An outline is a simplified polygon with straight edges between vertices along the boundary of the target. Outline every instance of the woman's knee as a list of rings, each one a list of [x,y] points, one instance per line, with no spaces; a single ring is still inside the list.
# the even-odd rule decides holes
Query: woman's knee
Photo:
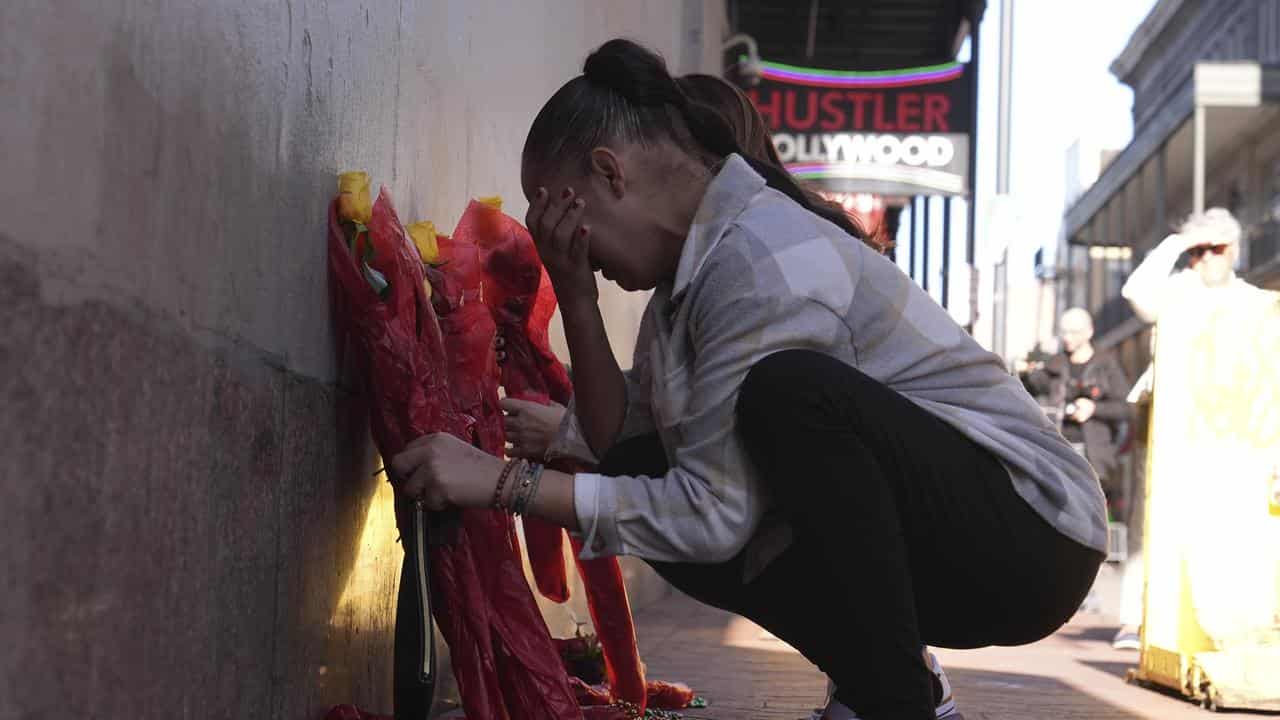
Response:
[[[830,401],[822,399],[822,376],[830,374],[830,370],[822,368],[829,363],[844,366],[839,361],[812,351],[802,350],[786,350],[768,356],[758,361],[748,373],[740,389],[736,407],[736,420],[739,437],[758,468],[768,477],[778,461],[793,456],[798,449],[794,443],[806,441],[806,429],[814,423],[825,423],[829,408],[821,407]]]
[[[642,475],[659,478],[668,472],[668,462],[660,436],[655,433],[627,439],[619,442],[607,451],[595,470],[602,474],[612,476],[635,476]]]
[[[790,349],[769,355],[760,360],[749,370],[741,388],[737,405],[738,416],[767,414],[793,406],[798,398],[804,397],[806,387],[815,382],[815,369],[832,362],[839,364],[836,360],[815,351],[796,349]]]
[[[704,604],[738,614],[743,612],[741,601],[744,593],[741,561],[736,559],[727,563],[713,564],[673,563],[646,560],[647,564],[669,584],[687,595]]]
[[[835,358],[812,350],[792,349],[772,354],[758,361],[747,374],[741,387],[736,409],[737,419],[744,432],[768,431],[769,427],[788,427],[799,421],[830,419],[832,412],[842,417],[849,416],[837,398],[866,379],[858,370]]]

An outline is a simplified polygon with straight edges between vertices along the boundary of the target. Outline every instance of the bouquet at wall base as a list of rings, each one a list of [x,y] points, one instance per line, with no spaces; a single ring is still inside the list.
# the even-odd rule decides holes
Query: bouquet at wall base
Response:
[[[568,404],[573,389],[565,367],[550,349],[548,327],[556,306],[555,295],[529,232],[517,221],[501,212],[500,198],[469,203],[450,241],[453,245],[477,248],[484,277],[482,298],[491,315],[494,327],[502,330],[507,358],[501,368],[501,381],[508,397],[545,404],[551,401]],[[585,589],[588,607],[601,647],[608,683],[615,697],[643,710],[647,702],[644,668],[638,653],[633,620],[618,559],[612,557],[575,561]],[[565,532],[560,528],[526,516],[524,526],[527,549],[536,584],[545,596],[556,602],[565,602],[569,596],[563,550]],[[581,469],[570,463],[551,463],[552,468],[571,473]],[[572,543],[575,558],[583,550],[576,539]]]
[[[350,172],[340,177],[339,194],[330,208],[329,260],[336,325],[369,401],[374,440],[384,458],[391,458],[416,436],[446,431],[498,456],[505,446],[498,395],[500,384],[511,398],[567,403],[572,391],[566,371],[549,348],[547,329],[556,301],[527,230],[502,213],[498,198],[471,202],[452,236],[439,235],[431,223],[401,225],[385,188],[371,201],[367,174]],[[692,694],[683,686],[645,680],[621,572],[615,557],[577,562],[598,636],[570,641],[595,648],[593,664],[578,668],[593,677],[571,682],[523,577],[513,519],[502,511],[466,510],[450,518],[433,515],[428,522],[434,540],[428,546],[431,606],[448,645],[467,718],[613,718],[664,717],[655,709],[687,707]],[[538,589],[560,603],[569,598],[561,528],[526,519],[526,534]],[[350,706],[335,706],[327,720],[370,720],[377,717]],[[507,362],[498,367],[493,341],[500,330],[506,342]]]
[[[470,202],[451,237],[437,237],[443,272],[439,281],[429,273],[437,287],[437,308],[442,296],[480,298],[490,313],[493,325],[478,317],[456,330],[480,335],[467,345],[476,358],[467,365],[485,376],[479,399],[471,400],[469,414],[482,418],[494,418],[491,398],[497,398],[489,380],[492,332],[502,332],[507,359],[500,367],[500,384],[508,397],[534,402],[568,404],[573,389],[565,367],[550,348],[549,324],[556,307],[556,297],[529,233],[519,222],[501,212],[501,198],[487,198]],[[686,685],[647,680],[636,644],[635,629],[618,559],[610,557],[576,562],[586,591],[588,606],[597,634],[555,641],[578,700],[589,717],[624,717],[657,716],[646,712],[646,705],[657,710],[687,708],[695,698]],[[523,519],[528,554],[537,588],[551,600],[564,603],[569,595],[563,548],[565,533],[561,528],[527,517]],[[570,463],[552,463],[553,468],[571,473],[581,469]],[[458,279],[471,276],[478,258],[482,282]],[[576,557],[583,550],[576,540],[571,543]]]
[[[370,404],[371,432],[383,458],[394,457],[410,440],[428,433],[447,432],[499,454],[502,450],[500,417],[497,433],[480,425],[487,419],[469,414],[484,409],[484,399],[476,406],[473,392],[455,400],[454,383],[475,381],[476,373],[497,375],[488,365],[477,370],[450,356],[456,350],[445,343],[457,322],[436,316],[437,306],[453,311],[446,298],[438,302],[428,281],[422,243],[410,241],[385,187],[371,203],[368,176],[361,172],[342,175],[338,194],[329,210],[328,258],[339,347],[346,348]],[[448,645],[464,709],[469,717],[499,720],[514,718],[569,720],[581,717],[544,623],[522,573],[510,516],[487,510],[465,510],[454,518],[447,542],[432,541],[428,547],[431,607]],[[464,274],[457,279],[464,285],[470,279]]]

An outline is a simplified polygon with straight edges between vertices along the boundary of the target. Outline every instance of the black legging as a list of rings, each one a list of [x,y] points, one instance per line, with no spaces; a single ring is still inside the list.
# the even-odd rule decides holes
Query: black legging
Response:
[[[737,407],[738,430],[775,503],[794,530],[795,541],[758,576],[744,585],[742,555],[722,564],[650,563],[673,585],[702,602],[748,617],[790,644],[829,675],[838,688],[836,698],[868,720],[931,720],[934,716],[930,676],[921,656],[922,644],[955,648],[1025,644],[1049,635],[1071,617],[1087,593],[1104,556],[1058,534],[1014,490],[1009,475],[993,455],[938,418],[854,368],[820,353],[796,350],[777,353],[756,364],[744,382]],[[666,459],[656,435],[621,442],[607,454],[598,471],[606,475],[663,474]]]

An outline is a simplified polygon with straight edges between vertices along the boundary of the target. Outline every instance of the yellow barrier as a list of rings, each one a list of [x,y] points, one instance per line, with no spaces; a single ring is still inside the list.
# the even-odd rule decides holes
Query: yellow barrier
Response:
[[[1275,513],[1277,469],[1280,465],[1280,295],[1241,285],[1182,297],[1162,310],[1157,336],[1144,546],[1145,574],[1143,644],[1136,679],[1174,689],[1208,707],[1280,710],[1280,517]]]

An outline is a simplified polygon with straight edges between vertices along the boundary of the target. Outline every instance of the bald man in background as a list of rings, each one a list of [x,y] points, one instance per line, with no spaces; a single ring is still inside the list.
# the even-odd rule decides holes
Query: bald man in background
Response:
[[[1032,393],[1047,399],[1049,407],[1057,408],[1062,433],[1090,462],[1108,490],[1107,479],[1118,463],[1118,450],[1125,424],[1132,420],[1132,408],[1125,398],[1131,386],[1119,364],[1111,354],[1097,351],[1092,344],[1094,330],[1092,316],[1083,308],[1071,308],[1062,315],[1059,322],[1061,352],[1030,372],[1025,381]]]

